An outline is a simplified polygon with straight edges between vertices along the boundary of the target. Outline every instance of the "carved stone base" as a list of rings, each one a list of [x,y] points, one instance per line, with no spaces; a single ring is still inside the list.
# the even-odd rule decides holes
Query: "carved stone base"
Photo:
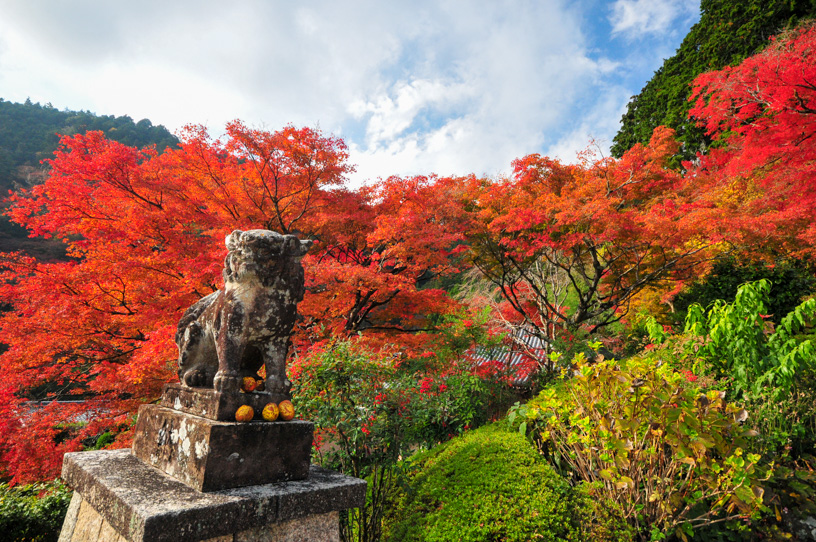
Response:
[[[158,469],[199,491],[210,491],[283,481],[300,480],[308,478],[313,434],[313,423],[299,420],[280,422],[256,421],[245,423],[215,421],[157,405],[144,405],[140,408],[132,450],[133,454],[145,463]]]
[[[234,393],[222,393],[212,389],[187,387],[181,384],[167,384],[164,388],[161,402],[163,406],[205,418],[222,421],[235,421],[235,412],[240,406],[247,405],[252,407],[255,413],[255,419],[261,419],[261,413],[264,407],[270,402],[278,403],[290,398],[283,394],[273,394],[268,392]]]
[[[147,466],[124,449],[65,454],[62,477],[75,491],[61,533],[60,542],[84,542],[99,541],[122,542],[188,542],[197,541],[240,542],[269,541],[278,542],[335,541],[339,540],[338,511],[363,505],[365,501],[365,481],[313,466],[308,480],[239,488],[209,493],[201,493]]]
[[[313,541],[328,542],[340,542],[338,511],[255,527],[226,535],[208,538],[201,542],[309,542]],[[69,509],[64,522],[58,542],[129,542],[128,538],[118,533],[107,519],[97,512],[79,492],[74,492]]]

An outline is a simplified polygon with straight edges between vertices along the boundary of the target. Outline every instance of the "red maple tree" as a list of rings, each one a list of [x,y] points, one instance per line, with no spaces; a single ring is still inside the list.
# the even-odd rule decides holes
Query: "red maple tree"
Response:
[[[755,253],[767,255],[771,251],[788,256],[809,257],[816,242],[816,137],[816,25],[810,23],[774,38],[766,49],[736,66],[700,75],[694,82],[693,107],[690,112],[715,140],[716,146],[695,165],[689,165],[695,175],[707,178],[709,183],[719,186],[722,212],[733,212],[736,207],[748,208],[738,226],[745,245],[762,248]]]
[[[434,227],[434,212],[403,217],[401,230],[389,230],[389,222],[379,216],[394,209],[396,198],[423,199],[421,179],[390,179],[373,188],[352,192],[343,185],[350,169],[344,142],[311,129],[288,127],[276,132],[259,131],[234,121],[227,126],[225,141],[211,140],[203,127],[186,128],[180,147],[159,155],[152,149],[134,149],[105,139],[99,131],[65,138],[50,164],[52,173],[44,184],[12,197],[11,217],[34,234],[64,240],[70,261],[42,262],[21,254],[3,254],[0,297],[13,308],[0,316],[6,350],[0,357],[5,374],[0,391],[6,399],[0,409],[0,461],[16,482],[56,475],[63,451],[77,449],[85,440],[107,429],[126,429],[140,403],[155,399],[165,382],[175,379],[177,353],[173,339],[179,316],[189,305],[220,286],[225,236],[234,229],[267,228],[317,240],[306,262],[308,292],[301,308],[298,343],[304,346],[334,336],[363,332],[379,341],[421,343],[429,314],[448,311],[452,304],[443,290],[422,288],[422,279],[446,271],[444,245],[451,240]],[[81,398],[82,402],[66,403],[69,398]],[[126,431],[118,444],[128,443]],[[411,235],[424,228],[424,237]]]
[[[440,197],[442,184],[457,184],[457,179],[416,176],[408,178],[391,177],[354,192],[337,192],[314,235],[318,242],[317,247],[304,261],[307,271],[307,296],[300,307],[305,319],[301,326],[312,330],[312,338],[354,334],[363,331],[382,342],[395,340],[404,346],[422,344],[427,338],[422,334],[433,329],[427,316],[447,313],[456,307],[444,289],[430,287],[435,279],[458,271],[452,255],[462,236],[458,222],[453,217],[459,211],[454,202]],[[317,326],[323,326],[322,332],[317,333]]]
[[[274,132],[251,129],[238,121],[228,124],[224,140],[212,140],[202,127],[187,127],[180,146],[160,155],[153,149],[135,149],[107,140],[99,132],[63,138],[45,184],[12,197],[11,218],[35,234],[63,240],[69,260],[45,263],[21,254],[1,254],[0,298],[12,309],[0,314],[4,351],[0,356],[0,467],[17,482],[55,476],[63,453],[92,443],[89,439],[108,429],[120,434],[117,445],[128,445],[127,429],[139,404],[157,397],[163,383],[175,379],[176,353],[173,337],[179,316],[190,304],[220,286],[224,236],[234,229],[268,228],[316,241],[305,261],[307,289],[296,328],[296,346],[299,352],[335,338],[361,334],[374,347],[432,356],[437,317],[462,310],[439,284],[472,265],[498,290],[484,296],[496,302],[497,315],[547,367],[554,340],[580,330],[594,331],[623,317],[633,299],[647,288],[677,289],[688,277],[701,275],[708,260],[724,250],[811,256],[816,240],[816,97],[815,26],[806,26],[776,39],[765,51],[737,66],[698,77],[692,111],[716,139],[718,146],[679,173],[666,165],[678,147],[670,129],[657,128],[648,146],[637,145],[618,160],[585,154],[574,166],[534,154],[515,161],[510,178],[495,180],[472,177],[391,177],[354,191],[344,185],[351,168],[343,141],[314,130],[289,126]],[[74,397],[82,402],[51,401]]]
[[[547,354],[557,347],[556,340],[582,330],[592,333],[624,317],[633,298],[645,288],[663,283],[677,286],[721,249],[720,244],[728,230],[698,178],[668,168],[668,159],[678,150],[672,130],[662,127],[656,129],[648,146],[636,145],[619,160],[585,154],[577,165],[565,165],[553,159],[533,154],[515,161],[513,176],[499,182],[475,183],[469,196],[475,227],[469,233],[474,265],[497,287],[503,301],[496,309],[521,346],[550,370],[553,365]]]

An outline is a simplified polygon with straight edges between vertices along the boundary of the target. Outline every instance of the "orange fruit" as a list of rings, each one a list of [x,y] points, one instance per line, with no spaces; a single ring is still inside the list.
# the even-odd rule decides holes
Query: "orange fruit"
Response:
[[[252,420],[254,416],[254,411],[251,406],[243,405],[238,408],[236,412],[235,417],[236,421],[241,422],[248,422]]]
[[[265,387],[265,383],[263,379],[259,379],[257,380],[256,381],[256,386],[255,391],[259,392],[264,391]]]
[[[288,400],[283,400],[278,406],[280,413],[280,418],[285,421],[288,421],[294,418],[295,413],[293,404]]]
[[[262,416],[264,420],[271,421],[276,421],[280,413],[280,410],[277,404],[273,403],[268,403],[264,408],[262,412]]]
[[[241,389],[245,392],[250,392],[254,391],[257,386],[257,383],[254,377],[249,376],[244,378],[243,376]]]

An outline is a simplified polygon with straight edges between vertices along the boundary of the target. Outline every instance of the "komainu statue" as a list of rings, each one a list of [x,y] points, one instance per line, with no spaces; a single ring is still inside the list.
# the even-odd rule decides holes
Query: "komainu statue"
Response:
[[[304,273],[300,261],[311,245],[311,241],[301,241],[292,235],[283,235],[267,230],[234,231],[226,237],[227,254],[223,272],[225,288],[206,296],[186,310],[179,323],[175,341],[179,349],[179,377],[184,385],[192,387],[208,387],[223,392],[239,392],[243,376],[255,376],[263,363],[266,371],[266,391],[288,396],[291,385],[286,375],[286,360],[290,345],[290,336],[296,317],[297,303],[302,300],[304,292]]]

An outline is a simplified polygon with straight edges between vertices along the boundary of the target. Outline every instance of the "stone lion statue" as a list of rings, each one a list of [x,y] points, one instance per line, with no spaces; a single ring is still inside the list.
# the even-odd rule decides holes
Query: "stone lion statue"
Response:
[[[283,235],[267,230],[236,230],[226,237],[227,256],[224,265],[225,288],[204,297],[185,311],[179,323],[175,341],[179,349],[179,376],[183,384],[190,387],[208,387],[223,392],[239,392],[243,376],[255,375],[263,363],[266,371],[266,391],[288,397],[291,384],[286,377],[286,360],[290,345],[290,336],[296,317],[297,303],[302,300],[304,292],[304,273],[300,261],[311,245],[311,241],[301,241],[293,235]]]

